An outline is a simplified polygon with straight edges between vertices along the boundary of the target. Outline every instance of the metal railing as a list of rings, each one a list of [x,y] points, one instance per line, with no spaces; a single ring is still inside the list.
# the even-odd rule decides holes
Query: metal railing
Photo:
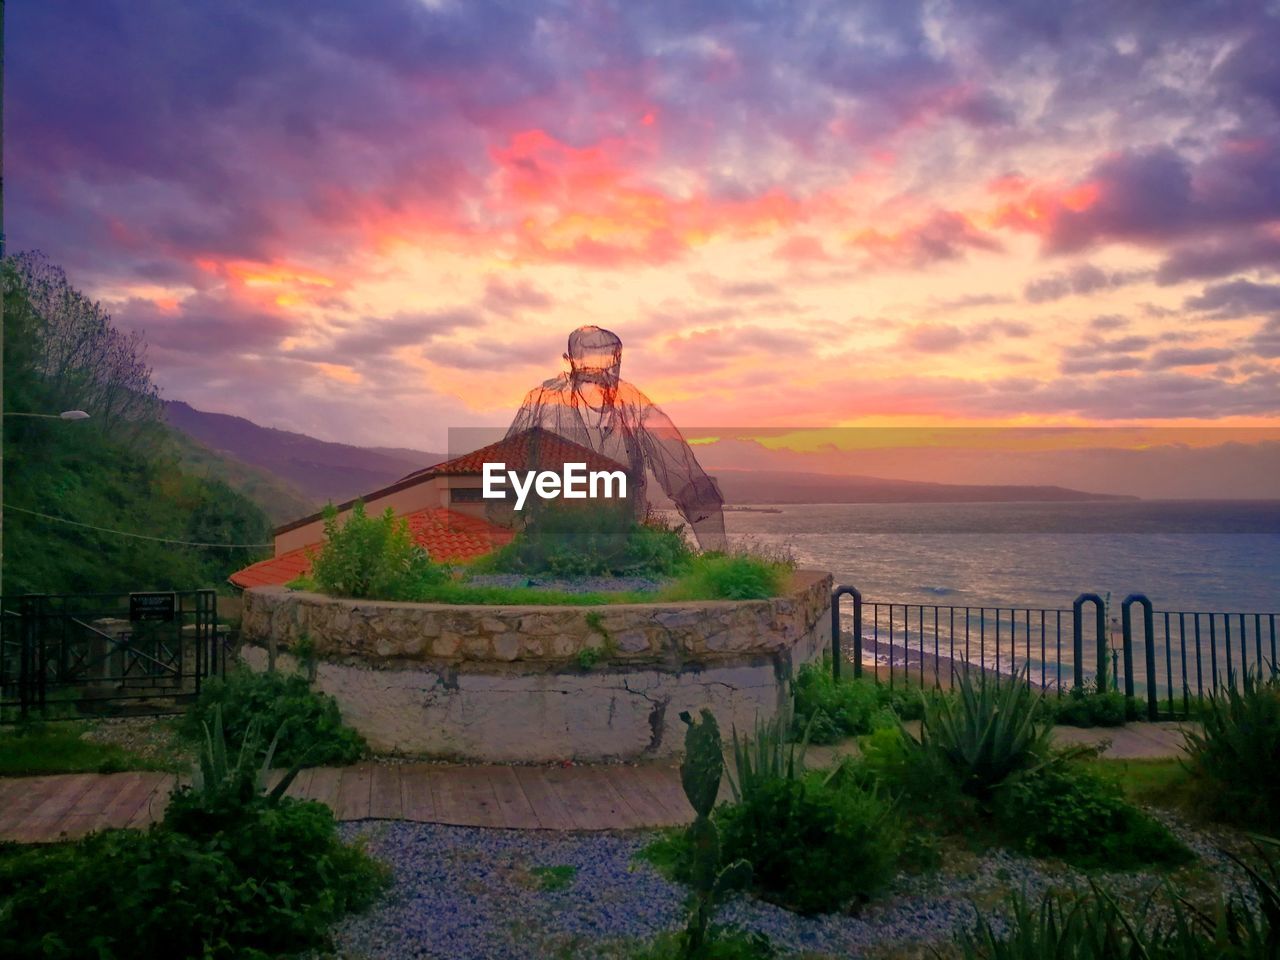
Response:
[[[204,679],[224,672],[225,652],[216,614],[216,593],[211,590],[133,594],[27,595],[0,599],[0,710],[25,718],[32,709],[43,712],[55,703],[78,709],[99,709],[106,704],[132,700],[134,709],[152,707],[157,713],[199,693]]]
[[[841,585],[832,594],[832,661],[836,676],[850,662],[856,677],[868,673],[887,685],[949,686],[958,673],[976,670],[1004,676],[1026,676],[1027,682],[1060,694],[1074,688],[1121,690],[1133,701],[1143,696],[1147,718],[1187,716],[1194,701],[1226,685],[1239,685],[1248,671],[1277,674],[1277,613],[1251,613],[1156,610],[1143,594],[1132,594],[1122,602],[1119,628],[1108,621],[1105,602],[1096,593],[1082,593],[1069,608],[1017,606],[973,606],[865,600],[855,587]],[[851,623],[842,621],[842,600],[852,600]],[[1134,606],[1141,608],[1140,623],[1135,623]]]

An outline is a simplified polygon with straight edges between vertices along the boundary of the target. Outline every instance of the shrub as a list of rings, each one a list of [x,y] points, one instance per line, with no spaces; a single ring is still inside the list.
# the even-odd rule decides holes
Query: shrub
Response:
[[[878,683],[867,679],[842,678],[837,682],[832,673],[830,656],[824,656],[821,662],[802,665],[794,683],[794,729],[798,732],[810,724],[809,742],[821,744],[833,743],[847,736],[866,734],[877,728],[896,725],[896,718],[886,706]]]
[[[1175,865],[1191,859],[1191,852],[1161,823],[1128,802],[1118,784],[1077,763],[1057,762],[1014,775],[1003,784],[996,795],[995,816],[1001,831],[1013,842],[1034,856],[1055,856],[1077,866],[1129,869],[1152,865]]]
[[[1251,672],[1244,677],[1243,690],[1230,686],[1210,697],[1203,713],[1201,730],[1188,730],[1186,736],[1193,790],[1201,802],[1214,816],[1274,834],[1280,833],[1280,777],[1275,776],[1280,767],[1280,677],[1264,681]]]
[[[697,599],[750,600],[774,597],[782,593],[791,569],[784,564],[743,553],[731,554],[708,553],[692,558],[679,582],[663,592],[663,598],[672,600]]]
[[[904,744],[917,762],[949,770],[962,792],[985,804],[1006,778],[1046,758],[1053,725],[1044,721],[1040,695],[1027,686],[1025,671],[1015,678],[1003,679],[979,673],[976,680],[969,672],[959,676],[954,698],[939,698],[928,705],[923,716],[920,741],[904,736]]]
[[[926,827],[945,831],[953,829],[971,829],[978,814],[975,799],[961,791],[959,782],[950,766],[938,754],[922,751],[908,732],[899,727],[878,729],[862,741],[862,756],[859,773],[870,776],[875,783],[882,784],[890,790],[903,808]]]
[[[763,898],[802,913],[830,912],[871,898],[891,880],[900,843],[900,832],[888,804],[874,792],[847,783],[835,783],[819,772],[795,779],[772,778],[762,782],[740,803],[723,807],[717,813],[724,857],[750,861],[753,886]]]
[[[304,676],[295,673],[251,671],[243,668],[230,671],[226,677],[208,682],[184,718],[181,728],[183,735],[193,742],[203,743],[205,725],[212,727],[215,711],[219,712],[228,735],[234,742],[244,742],[255,723],[262,729],[280,731],[274,760],[283,767],[302,762],[315,766],[354,763],[367,747],[361,734],[343,723],[335,699],[312,689]]]
[[[1135,718],[1135,708],[1129,705],[1125,696],[1118,691],[1099,691],[1095,688],[1072,688],[1065,697],[1046,697],[1044,701],[1050,717],[1057,724],[1087,728],[1096,727],[1114,727],[1124,725],[1127,721]]]
[[[266,796],[259,789],[261,775],[246,759],[257,754],[256,729],[242,743],[232,764],[215,715],[215,727],[207,739],[197,784],[174,793],[164,821],[146,832],[111,829],[70,845],[24,851],[0,863],[0,955],[127,960],[158,957],[263,958],[325,944],[327,926],[341,915],[368,905],[386,883],[386,871],[361,852],[339,842],[332,813],[322,804],[283,798],[281,788]]]
[[[1234,892],[1206,911],[1193,906],[1175,889],[1169,891],[1168,903],[1159,904],[1150,898],[1136,914],[1127,914],[1111,896],[1095,887],[1074,902],[1055,891],[1046,892],[1034,908],[1022,894],[1012,894],[1008,919],[994,922],[982,915],[973,929],[960,931],[957,940],[963,960],[1164,960],[1259,960],[1276,957],[1280,943],[1280,870],[1274,848],[1258,845],[1262,867],[1255,867],[1228,853],[1247,874],[1250,890]]]
[[[691,552],[680,529],[654,521],[637,522],[628,504],[598,505],[590,507],[542,504],[532,513],[526,525],[509,544],[473,565],[473,570],[519,573],[533,573],[558,577],[599,576],[672,576],[690,560]]]
[[[431,562],[426,550],[414,542],[406,520],[396,518],[391,507],[377,517],[367,517],[363,502],[356,501],[345,523],[340,523],[337,509],[331,504],[324,509],[325,544],[312,559],[312,577],[324,592],[337,596],[409,601],[419,599],[430,586],[441,583],[449,577],[446,568]]]

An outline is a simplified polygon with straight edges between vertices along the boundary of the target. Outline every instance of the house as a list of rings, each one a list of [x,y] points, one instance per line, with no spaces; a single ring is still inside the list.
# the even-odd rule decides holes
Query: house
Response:
[[[471,560],[508,543],[514,535],[515,512],[501,502],[482,498],[484,463],[504,463],[509,470],[561,470],[565,463],[584,463],[588,471],[626,470],[614,461],[541,428],[533,428],[464,455],[415,472],[361,498],[371,516],[389,508],[407,521],[411,534],[435,561],[460,562]],[[231,574],[230,583],[241,588],[282,584],[311,572],[310,556],[324,545],[324,516],[320,511],[274,530],[274,556]],[[347,517],[356,499],[337,505],[340,519]]]

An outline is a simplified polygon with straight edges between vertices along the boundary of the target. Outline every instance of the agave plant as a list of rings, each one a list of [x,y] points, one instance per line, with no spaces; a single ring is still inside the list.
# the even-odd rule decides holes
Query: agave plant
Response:
[[[938,698],[926,706],[922,722],[920,738],[915,748],[938,760],[955,775],[962,791],[982,802],[989,800],[992,794],[1010,775],[1050,760],[1049,747],[1053,724],[1045,719],[1040,694],[1029,686],[1025,667],[1017,676],[1007,679],[992,677],[980,672],[975,680],[969,671],[960,675],[954,698]]]
[[[792,720],[788,711],[782,710],[769,721],[761,721],[757,716],[753,738],[749,741],[740,737],[735,726],[732,731],[732,741],[736,779],[733,772],[728,772],[728,782],[735,802],[740,802],[754,795],[759,786],[763,783],[780,779],[793,781],[805,768],[804,760],[814,719],[810,717],[798,742],[793,742],[791,727]]]
[[[1186,733],[1189,765],[1207,802],[1216,814],[1230,820],[1272,831],[1280,829],[1280,779],[1275,775],[1280,763],[1280,678],[1263,679],[1252,670],[1244,676],[1241,690],[1232,683],[1208,698],[1199,730],[1189,729]]]
[[[203,724],[205,739],[199,754],[198,763],[193,771],[191,789],[194,796],[203,807],[211,808],[228,801],[244,803],[257,796],[265,797],[269,803],[276,803],[286,792],[302,768],[306,758],[299,760],[269,792],[267,786],[271,765],[286,722],[276,732],[267,748],[260,764],[253,761],[260,749],[260,723],[255,720],[250,724],[233,761],[227,747],[220,705],[215,707],[212,731],[208,724]]]

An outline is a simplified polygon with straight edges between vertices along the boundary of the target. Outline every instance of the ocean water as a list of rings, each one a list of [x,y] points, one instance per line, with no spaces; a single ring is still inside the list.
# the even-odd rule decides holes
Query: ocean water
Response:
[[[730,540],[790,549],[801,565],[833,571],[836,582],[856,586],[867,600],[950,605],[1068,608],[1080,592],[1110,593],[1115,607],[1128,593],[1144,592],[1159,609],[1246,612],[1280,612],[1280,501],[1250,502],[1133,501],[1125,502],[1071,503],[766,505],[725,513]]]

